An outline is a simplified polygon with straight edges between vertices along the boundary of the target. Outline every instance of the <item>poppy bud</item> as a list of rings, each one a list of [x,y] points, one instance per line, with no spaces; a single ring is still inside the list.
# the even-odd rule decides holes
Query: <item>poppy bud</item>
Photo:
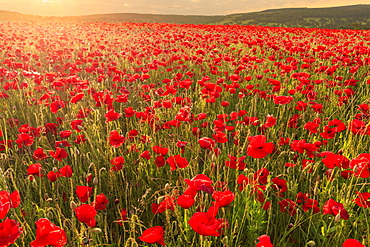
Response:
[[[73,201],[71,201],[70,204],[71,209],[73,210],[77,208],[77,204]]]
[[[306,244],[309,246],[314,246],[317,244],[315,242],[311,240],[312,241],[310,241]]]
[[[100,233],[103,231],[99,228],[94,228],[90,230],[90,232],[95,233]]]

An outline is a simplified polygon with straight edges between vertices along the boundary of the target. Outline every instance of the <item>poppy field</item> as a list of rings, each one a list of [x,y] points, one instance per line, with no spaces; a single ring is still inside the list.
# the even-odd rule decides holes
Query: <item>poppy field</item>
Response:
[[[263,27],[257,26],[224,26],[129,23],[40,24],[32,23],[0,23],[0,246],[128,246],[225,246],[289,247],[294,246],[370,246],[370,222],[369,218],[370,196],[369,180],[370,174],[370,31]]]

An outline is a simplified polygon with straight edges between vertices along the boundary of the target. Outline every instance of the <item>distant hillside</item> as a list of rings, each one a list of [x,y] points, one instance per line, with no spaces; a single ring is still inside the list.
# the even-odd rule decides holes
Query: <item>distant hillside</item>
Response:
[[[235,25],[233,24],[244,25],[256,25],[286,27],[306,27],[321,28],[344,29],[370,29],[370,5],[355,5],[348,6],[325,8],[296,8],[274,9],[257,12],[215,16],[189,15],[171,15],[149,14],[122,13],[108,14],[102,14],[67,17],[44,17],[32,15],[28,15],[7,11],[0,11],[0,21],[24,21],[47,22],[132,22],[166,23],[187,24]]]

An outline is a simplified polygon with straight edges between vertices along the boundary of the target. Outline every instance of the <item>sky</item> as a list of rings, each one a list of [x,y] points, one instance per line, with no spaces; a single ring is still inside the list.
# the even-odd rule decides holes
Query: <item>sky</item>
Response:
[[[341,6],[361,4],[368,4],[370,0],[357,0],[353,1],[345,0],[183,0],[179,1],[173,0],[0,0],[0,10],[6,10],[28,14],[47,16],[68,16],[112,13],[135,13],[168,14],[199,15],[224,15],[236,13],[244,13],[260,11],[268,9],[299,7],[309,7],[307,8]]]

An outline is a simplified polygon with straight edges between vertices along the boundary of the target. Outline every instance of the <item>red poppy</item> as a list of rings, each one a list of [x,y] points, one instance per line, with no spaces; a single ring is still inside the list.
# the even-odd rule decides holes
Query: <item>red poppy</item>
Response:
[[[78,221],[79,221],[86,224],[90,227],[94,227],[96,224],[95,215],[96,217],[97,212],[94,207],[88,204],[83,204],[78,207],[74,209],[76,217],[77,217]]]
[[[93,203],[94,208],[97,210],[105,210],[107,206],[107,205],[109,202],[106,196],[102,193],[102,194],[97,195],[95,201]]]
[[[59,136],[63,139],[65,139],[69,137],[72,133],[72,131],[70,130],[65,130],[60,132],[59,131]]]
[[[114,111],[114,109],[112,109],[108,111],[104,116],[106,119],[106,121],[104,122],[108,123],[108,122],[116,120],[121,117],[122,114]]]
[[[63,100],[59,100],[57,101],[56,101],[50,104],[50,111],[54,114],[56,114],[58,110],[64,108],[65,106],[65,104]]]
[[[116,221],[114,222],[116,222],[120,225],[123,226],[123,222],[127,220],[127,211],[124,207],[120,212],[120,219]]]
[[[75,119],[77,120],[73,120],[71,123],[71,128],[77,132],[81,132],[83,129],[83,125],[82,127],[83,120],[79,119]]]
[[[55,171],[49,171],[47,175],[47,179],[48,178],[50,182],[54,182],[58,179],[59,175],[60,174],[53,172]]]
[[[5,220],[0,223],[0,246],[4,247],[9,246],[15,242],[20,236],[21,233],[23,229],[20,226],[19,228],[19,224],[17,221],[6,218]]]
[[[365,192],[361,193],[360,192],[356,192],[358,196],[357,198],[353,199],[353,200],[359,207],[368,208],[370,207],[370,194],[369,192]]]
[[[113,147],[117,148],[121,146],[122,146],[125,141],[125,137],[124,136],[119,134],[117,130],[114,130],[110,132],[109,139],[109,144]]]
[[[183,194],[184,195],[180,195],[177,199],[177,204],[181,207],[185,209],[187,209],[191,207],[191,205],[192,207],[195,201],[193,197],[189,195]]]
[[[140,154],[140,157],[145,159],[148,160],[151,158],[150,151],[146,150],[144,151]]]
[[[235,196],[236,195],[232,192],[227,190],[228,191],[216,191],[212,194],[212,198],[216,201],[217,206],[222,207],[224,207],[228,205],[234,200]]]
[[[49,151],[49,153],[52,157],[61,162],[62,160],[63,159],[68,157],[68,153],[62,148],[57,147],[54,153],[54,151]]]
[[[344,169],[350,168],[349,167],[349,165],[350,161],[344,156],[336,154],[330,153],[322,160],[322,161],[327,168],[332,169],[335,167],[340,167]]]
[[[217,219],[210,214],[205,212],[196,212],[198,213],[194,213],[190,220],[188,222],[192,229],[199,234],[205,236],[220,236],[222,228],[226,226],[226,222],[222,219]]]
[[[212,139],[207,137],[203,137],[199,139],[198,142],[201,147],[202,148],[206,149],[211,150],[213,149],[215,145],[215,141]]]
[[[67,243],[67,237],[65,231],[59,227],[52,223],[47,219],[45,218],[41,218],[43,219],[39,219],[36,223],[36,239],[30,243],[30,247],[41,247],[48,246],[61,247],[66,245]]]
[[[19,191],[16,190],[14,191],[10,194],[10,204],[11,208],[17,208],[20,204],[21,198],[20,200],[20,195]]]
[[[78,135],[74,141],[73,142],[77,144],[81,144],[86,142],[86,139],[84,135]]]
[[[67,165],[59,169],[59,172],[60,176],[65,177],[72,177],[73,171],[71,166],[69,165]]]
[[[201,190],[208,193],[213,194],[214,189],[212,186],[213,181],[207,176],[203,174],[198,174],[190,180],[188,179],[184,179],[184,180],[192,190],[198,191]]]
[[[76,186],[76,193],[79,199],[82,203],[85,203],[89,198],[92,194],[93,187],[85,186]]]
[[[42,177],[41,170],[42,172],[42,165],[39,163],[34,163],[36,164],[32,164],[28,166],[27,171],[27,175],[38,176],[38,177]]]
[[[165,157],[161,155],[155,157],[155,161],[154,162],[157,167],[163,167],[165,164]]]
[[[165,198],[159,204],[155,203],[152,203],[151,207],[153,214],[157,214],[162,213],[169,209],[169,210],[174,211],[175,209],[175,200],[173,197],[169,196],[165,196]]]
[[[348,239],[343,243],[342,247],[365,247],[367,246],[360,244],[362,243],[355,239]]]
[[[24,146],[31,146],[34,142],[34,138],[28,134],[24,133],[20,133],[22,134],[18,134],[18,139],[16,141],[17,145],[18,143],[18,148],[22,148]]]
[[[80,94],[77,94],[71,98],[70,103],[73,103],[74,104],[83,99],[84,95],[83,93],[78,93]]]
[[[226,133],[219,131],[217,131],[216,134],[212,134],[212,135],[214,139],[217,143],[226,143],[228,140]]]
[[[41,148],[37,148],[34,152],[32,158],[33,156],[33,159],[41,161],[39,160],[43,160],[49,157],[44,151],[45,150]]]
[[[285,199],[281,201],[279,201],[280,211],[281,212],[286,212],[286,211],[292,216],[294,216],[296,214],[297,210],[296,211],[297,204],[293,201],[289,199]]]
[[[166,159],[166,161],[170,166],[172,171],[176,170],[178,168],[184,168],[188,166],[188,162],[186,158],[179,155],[173,155],[175,156],[170,156],[170,157]]]
[[[168,151],[168,148],[163,147],[160,145],[158,146],[153,146],[152,148],[153,152],[155,152],[156,153],[164,156],[167,155]]]
[[[370,175],[370,153],[363,153],[358,156],[358,157],[351,160],[349,166],[354,172],[354,176],[357,177],[368,178]]]
[[[349,219],[349,216],[347,212],[344,208],[343,204],[335,201],[336,200],[330,199],[325,203],[325,204],[323,207],[323,215],[330,214],[335,216],[339,214],[340,218],[345,220]]]
[[[247,155],[248,155],[254,158],[263,158],[272,153],[275,147],[273,143],[269,142],[270,143],[266,143],[267,138],[263,135],[258,135],[256,136],[252,136],[248,137],[249,144],[247,148]]]
[[[275,104],[283,105],[288,104],[293,100],[293,97],[291,96],[275,96],[274,99],[273,98]]]
[[[262,235],[256,239],[256,247],[274,247],[271,242],[270,237],[267,235]]]
[[[110,160],[111,165],[114,166],[109,170],[114,171],[118,171],[122,169],[123,167],[124,161],[125,163],[124,157],[120,156],[116,157],[114,157],[114,158]]]
[[[157,243],[163,246],[165,246],[164,239],[164,231],[162,227],[163,226],[156,226],[146,229],[138,239],[144,242],[151,244]]]

